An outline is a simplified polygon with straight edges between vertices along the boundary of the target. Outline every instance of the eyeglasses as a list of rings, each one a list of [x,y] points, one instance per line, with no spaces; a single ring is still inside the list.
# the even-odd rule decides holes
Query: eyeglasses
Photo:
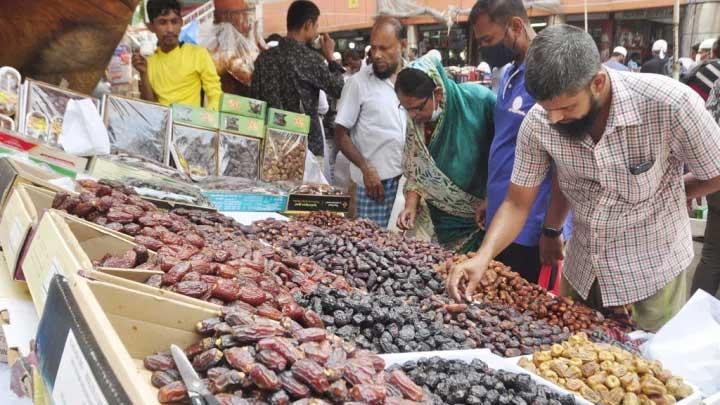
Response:
[[[431,96],[426,97],[424,101],[418,106],[414,107],[406,108],[401,104],[398,105],[398,108],[407,112],[408,114],[415,113],[422,111],[425,107],[428,101],[432,98],[433,94],[429,95]]]

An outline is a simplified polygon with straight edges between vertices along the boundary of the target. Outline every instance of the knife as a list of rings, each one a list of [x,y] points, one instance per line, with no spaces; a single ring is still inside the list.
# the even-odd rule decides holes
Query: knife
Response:
[[[189,397],[192,405],[221,405],[211,393],[200,378],[182,349],[173,344],[170,349],[173,358],[188,392]]]

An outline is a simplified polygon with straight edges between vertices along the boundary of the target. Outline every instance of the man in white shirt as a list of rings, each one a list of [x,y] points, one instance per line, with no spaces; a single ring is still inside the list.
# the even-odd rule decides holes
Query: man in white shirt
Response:
[[[402,160],[407,119],[405,113],[399,109],[399,102],[394,90],[394,81],[403,64],[402,54],[407,42],[405,38],[405,29],[397,19],[388,17],[381,17],[376,20],[371,33],[372,64],[364,67],[356,74],[347,80],[339,102],[336,120],[335,139],[338,148],[352,163],[350,170],[351,179],[357,186],[357,217],[371,219],[383,227],[387,227],[394,202],[402,169]]]
[[[614,50],[610,58],[604,64],[605,66],[616,70],[623,71],[631,71],[627,66],[625,66],[624,61],[627,56],[627,49],[621,46],[617,46]]]

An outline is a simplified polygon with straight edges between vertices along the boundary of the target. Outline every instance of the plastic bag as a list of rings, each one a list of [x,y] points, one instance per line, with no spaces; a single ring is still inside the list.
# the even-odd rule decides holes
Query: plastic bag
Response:
[[[243,35],[231,23],[221,23],[219,24],[213,24],[208,33],[201,35],[200,43],[209,50],[216,67],[217,73],[221,75],[227,72],[231,74],[234,78],[244,84],[250,86],[254,61],[259,54],[259,50],[256,44],[255,33],[252,29],[248,36]]]
[[[201,180],[197,184],[203,191],[231,191],[242,192],[250,194],[259,194],[282,195],[286,195],[288,191],[276,184],[267,183],[257,180],[235,177],[221,177],[211,176]]]
[[[181,162],[179,164],[191,178],[200,178],[208,176],[215,175],[217,170],[217,149],[216,145],[217,139],[215,131],[175,124],[173,127],[173,141],[175,149]]]
[[[307,141],[307,135],[275,129],[276,128],[268,128],[266,135],[261,167],[261,177],[264,181],[271,182],[281,180],[285,180],[299,183],[303,181],[306,157]]]
[[[261,146],[261,140],[254,138],[222,132],[219,134],[220,140],[220,153],[219,157],[220,163],[220,175],[225,176],[240,177],[257,180],[259,177],[259,161]]]
[[[323,173],[322,167],[319,163],[313,153],[308,150],[307,152],[306,150],[305,165],[303,180],[303,184],[317,184],[330,185]]]
[[[656,335],[641,347],[642,353],[645,357],[661,361],[665,367],[697,387],[705,394],[709,395],[720,391],[720,301],[702,290],[698,290],[678,313],[658,331]]]
[[[104,120],[109,136],[111,145],[120,149],[127,150],[151,160],[161,163],[167,163],[169,155],[167,148],[168,129],[171,122],[171,110],[164,106],[156,104],[113,96],[108,96],[105,101]]]
[[[71,154],[82,156],[106,155],[110,153],[110,144],[107,131],[103,124],[96,107],[91,100],[86,99],[82,100],[69,100],[63,119],[62,130],[62,135],[59,141],[65,151]]]

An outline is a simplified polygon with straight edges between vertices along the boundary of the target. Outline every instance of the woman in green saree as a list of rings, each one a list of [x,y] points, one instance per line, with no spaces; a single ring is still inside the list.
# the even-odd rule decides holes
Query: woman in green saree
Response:
[[[404,231],[413,228],[421,206],[427,206],[438,242],[448,248],[461,252],[478,250],[485,231],[479,227],[476,214],[482,212],[485,205],[485,198],[489,153],[494,127],[492,114],[495,103],[495,96],[490,90],[479,84],[469,83],[458,84],[448,78],[439,59],[430,53],[411,63],[397,75],[395,87],[401,106],[408,114],[407,134],[403,162],[404,174],[406,178],[405,191],[406,200],[404,209],[398,217],[398,227]]]

